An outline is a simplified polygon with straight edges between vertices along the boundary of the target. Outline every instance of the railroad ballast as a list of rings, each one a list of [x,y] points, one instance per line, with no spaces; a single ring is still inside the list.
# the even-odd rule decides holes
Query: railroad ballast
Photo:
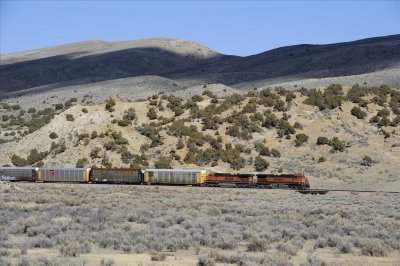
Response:
[[[104,168],[71,168],[49,167],[45,168],[11,167],[0,167],[0,179],[7,181],[49,182],[97,183],[125,184],[146,185],[185,185],[214,187],[225,186],[231,186],[245,188],[268,188],[285,187],[293,189],[306,189],[310,188],[309,179],[302,174],[279,174],[257,173],[230,173],[210,171],[205,169],[132,169],[114,168],[110,169]]]

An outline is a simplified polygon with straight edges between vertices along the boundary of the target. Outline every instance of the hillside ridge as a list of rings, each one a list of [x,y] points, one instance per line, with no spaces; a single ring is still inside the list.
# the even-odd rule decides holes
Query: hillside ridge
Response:
[[[53,88],[63,88],[65,84],[85,85],[96,82],[143,76],[159,76],[192,86],[213,83],[219,83],[239,89],[243,89],[256,82],[259,87],[273,84],[275,82],[282,83],[295,80],[301,85],[302,80],[312,79],[350,77],[348,83],[344,84],[350,86],[355,83],[350,76],[365,74],[365,81],[356,82],[374,82],[372,77],[376,71],[387,72],[384,76],[390,76],[393,69],[400,72],[400,34],[341,43],[318,45],[297,45],[278,48],[254,55],[244,57],[221,54],[195,42],[163,38],[159,38],[130,41],[107,42],[99,41],[79,42],[29,51],[3,55],[0,56],[0,94],[2,98],[13,98],[15,93],[23,95],[27,89],[46,86]],[[400,81],[389,77],[379,84],[387,83],[391,86],[400,87]],[[318,80],[314,83],[318,86]]]

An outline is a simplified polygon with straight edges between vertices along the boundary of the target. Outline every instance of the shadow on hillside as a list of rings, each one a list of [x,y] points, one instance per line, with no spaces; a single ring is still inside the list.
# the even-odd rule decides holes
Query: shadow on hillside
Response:
[[[344,43],[325,45],[299,45],[279,48],[255,55],[244,57],[221,55],[206,59],[192,56],[186,56],[155,47],[139,48],[134,48],[104,53],[82,56],[82,53],[70,54],[0,66],[0,92],[3,92],[3,98],[9,93],[36,87],[44,86],[40,90],[52,89],[64,86],[81,85],[102,81],[146,75],[154,75],[176,80],[193,80],[206,83],[220,83],[228,85],[266,80],[289,80],[345,76],[369,73],[381,70],[400,66],[400,35],[395,35]]]
[[[158,48],[133,48],[113,52],[77,57],[76,56],[80,54],[70,54],[4,65],[0,65],[0,91],[7,92],[11,92],[45,85],[55,83],[74,81],[72,85],[80,85],[98,81],[146,75],[155,75],[164,76],[168,73],[176,71],[189,70],[197,68],[201,69],[206,65],[220,60],[224,61],[230,58],[230,56],[217,56],[212,58],[206,59],[190,56],[185,56]]]

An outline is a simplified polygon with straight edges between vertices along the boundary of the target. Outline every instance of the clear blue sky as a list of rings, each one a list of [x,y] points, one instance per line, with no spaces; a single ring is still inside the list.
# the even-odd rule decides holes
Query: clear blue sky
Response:
[[[154,37],[168,37],[196,41],[224,54],[248,55],[283,46],[303,43],[318,44],[347,41],[370,37],[400,33],[400,1],[282,1],[278,2],[272,1],[151,1],[144,2],[136,1],[25,1],[19,0],[11,1],[1,1],[0,21],[0,50],[1,54],[87,40],[104,40],[109,41],[130,40]]]

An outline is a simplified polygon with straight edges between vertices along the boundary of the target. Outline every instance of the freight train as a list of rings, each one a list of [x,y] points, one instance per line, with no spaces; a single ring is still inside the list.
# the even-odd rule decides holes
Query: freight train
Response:
[[[13,181],[44,182],[62,182],[85,183],[98,183],[121,184],[144,185],[185,185],[198,186],[217,187],[230,186],[242,188],[273,188],[310,189],[309,179],[302,174],[288,174],[246,173],[229,173],[209,171],[205,169],[129,169],[115,168],[111,169],[101,168],[54,168],[0,167],[0,180]]]

